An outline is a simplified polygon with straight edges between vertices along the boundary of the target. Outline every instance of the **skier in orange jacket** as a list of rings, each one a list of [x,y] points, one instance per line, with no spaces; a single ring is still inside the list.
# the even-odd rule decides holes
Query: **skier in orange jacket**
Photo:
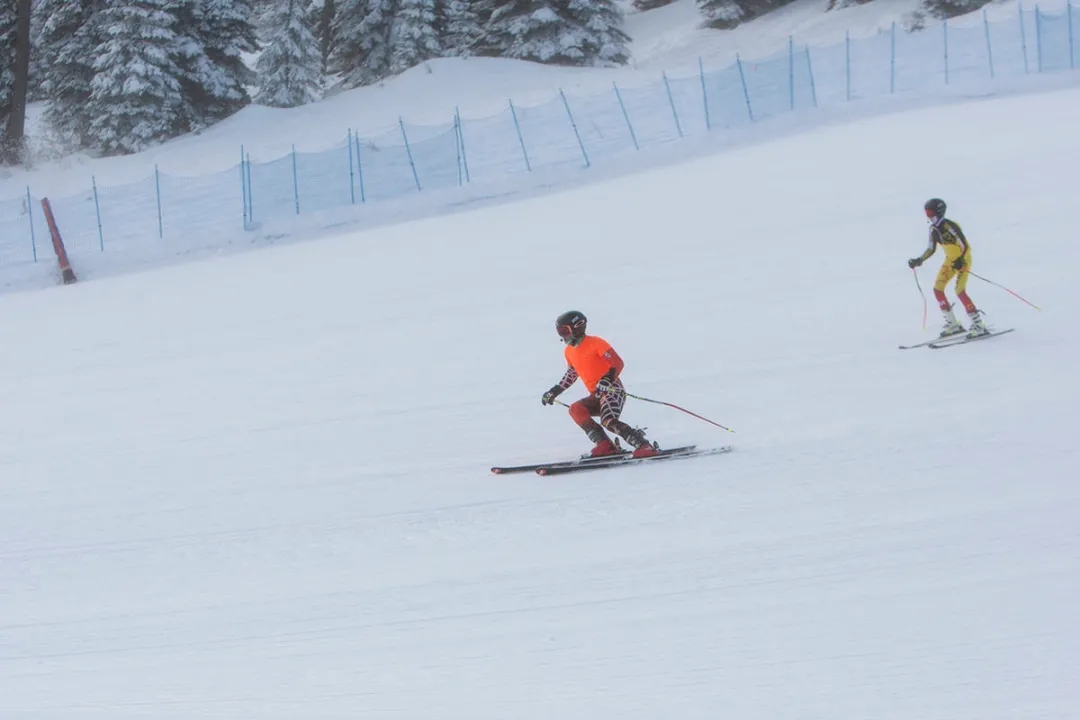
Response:
[[[599,337],[586,334],[586,317],[578,311],[569,311],[559,316],[556,321],[557,332],[566,345],[564,354],[568,367],[562,379],[542,396],[543,405],[551,405],[559,395],[580,379],[591,394],[571,404],[569,414],[595,445],[590,455],[596,457],[618,453],[618,449],[605,432],[605,428],[623,438],[634,448],[633,458],[649,457],[658,454],[657,446],[646,439],[643,431],[631,427],[620,419],[627,394],[619,377],[625,363],[607,341]],[[600,417],[599,425],[592,417]]]

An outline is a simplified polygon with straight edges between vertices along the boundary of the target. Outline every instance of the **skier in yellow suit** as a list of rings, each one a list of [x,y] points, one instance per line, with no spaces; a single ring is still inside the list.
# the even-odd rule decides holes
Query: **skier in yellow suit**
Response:
[[[955,292],[970,318],[971,325],[967,333],[970,338],[990,332],[982,320],[983,312],[977,308],[966,292],[966,286],[972,259],[971,247],[960,227],[956,222],[945,217],[946,203],[938,198],[932,198],[924,204],[925,213],[931,224],[928,247],[921,255],[908,261],[909,268],[917,268],[933,255],[940,244],[945,254],[945,260],[937,275],[934,287],[934,293],[946,323],[939,336],[948,337],[965,332],[965,328],[957,320],[945,293],[946,286],[956,276]]]

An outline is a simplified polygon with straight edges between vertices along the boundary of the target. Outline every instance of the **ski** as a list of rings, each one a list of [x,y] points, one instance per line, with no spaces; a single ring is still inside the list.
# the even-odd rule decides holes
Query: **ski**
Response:
[[[900,350],[912,349],[930,346],[934,344],[940,344],[961,339],[966,338],[966,333],[958,333],[950,336],[938,337],[923,342],[910,345],[899,345]]]
[[[658,455],[643,458],[623,457],[611,457],[595,459],[591,462],[568,465],[548,465],[536,468],[535,472],[542,476],[550,476],[605,468],[620,467],[645,463],[650,463],[663,460],[692,458],[727,453],[733,451],[733,445],[711,448],[699,449],[695,446],[690,446],[660,451]]]
[[[1016,328],[1009,328],[1004,330],[994,331],[984,334],[972,337],[965,336],[962,340],[955,342],[951,342],[933,343],[928,346],[932,349],[941,349],[958,346],[973,342],[1006,334],[1014,331]]]
[[[496,466],[491,468],[491,472],[495,474],[509,474],[535,471],[537,469],[543,467],[555,467],[572,466],[615,458],[630,457],[632,451],[626,450],[612,455],[597,457],[592,457],[588,455],[583,455],[576,459],[572,460],[534,463],[510,466]]]

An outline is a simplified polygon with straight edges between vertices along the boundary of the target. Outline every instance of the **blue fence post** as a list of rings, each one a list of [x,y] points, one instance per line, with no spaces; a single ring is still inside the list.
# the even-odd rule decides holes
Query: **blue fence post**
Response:
[[[1019,23],[1025,75],[1029,73],[1029,64],[1027,55],[1026,34],[1023,9],[1021,0],[1018,0],[1019,16]]]
[[[366,203],[366,196],[360,151],[361,145],[361,139],[358,133],[354,137],[355,144],[357,177],[358,179],[362,203]]]
[[[527,170],[531,172],[531,165],[518,119],[517,114],[511,99],[509,101],[509,105],[515,127],[523,154]]]
[[[347,133],[347,144],[349,171],[350,199],[350,204],[355,204],[355,173],[353,161],[352,142],[352,135],[351,128],[348,128]]]
[[[455,112],[452,125],[454,130],[455,150],[455,160],[457,171],[459,187],[464,185],[464,175],[463,171],[461,146],[459,136],[459,130],[457,113]]]
[[[795,107],[794,66],[794,55],[793,36],[789,35],[789,109],[793,111]]]
[[[813,106],[815,108],[819,107],[816,94],[816,88],[809,45],[805,45],[805,50],[811,89]]]
[[[1072,0],[1068,0],[1066,8],[1067,10],[1068,36],[1070,69],[1075,69],[1074,54],[1074,36],[1072,10]]]
[[[241,160],[239,168],[240,172],[242,199],[242,221],[244,229],[247,229],[249,220],[247,177],[245,165],[245,153],[244,146],[242,143],[241,148]]]
[[[94,199],[99,239],[100,250],[104,251],[103,233],[98,192],[96,184],[96,177],[92,176],[93,195]]]
[[[613,87],[619,104],[631,136],[632,141],[636,150],[640,150],[639,144],[629,116],[616,82],[613,81]]]
[[[560,89],[559,92],[566,110],[572,127],[582,152],[586,168],[590,167],[591,165],[586,149],[581,137],[566,97],[562,89]]]
[[[300,213],[300,203],[298,187],[297,156],[295,146],[296,145],[292,145],[292,150],[291,154],[292,160],[292,171],[294,190],[295,211],[298,216]]]
[[[28,184],[26,191],[26,196],[28,216],[32,249],[33,262],[37,262],[36,242],[33,218],[33,207],[30,189]]]
[[[943,33],[944,55],[944,70],[945,84],[949,85],[949,64],[948,41],[948,29],[947,20],[943,20]]]
[[[245,159],[247,195],[248,216],[249,221],[253,223],[253,194],[252,171],[252,165],[249,152],[247,153]]]
[[[673,114],[674,119],[679,137],[683,138],[683,133],[671,90],[666,73],[667,72],[662,72],[662,76],[666,91]]]
[[[163,238],[163,220],[161,196],[160,185],[160,177],[158,165],[156,163],[154,172],[158,219],[159,233],[159,239]]]
[[[744,71],[739,54],[737,52],[736,56],[738,72],[739,73],[750,120],[754,122],[754,117]]]
[[[845,36],[845,59],[846,81],[846,100],[851,101],[851,68],[850,45],[850,35],[849,31],[846,31]]]
[[[894,20],[891,27],[890,46],[890,94],[894,94],[895,90],[895,75],[896,65],[895,61],[896,57],[896,24]]]
[[[707,131],[711,131],[711,122],[706,82],[702,59],[699,55],[699,71],[703,96],[705,122]]]
[[[992,46],[991,40],[990,27],[986,10],[983,8],[983,20],[988,57],[990,76],[993,80],[995,75],[994,70]]]
[[[406,130],[404,125],[403,118],[399,115],[399,125],[403,138],[407,155],[414,179],[415,184],[418,191],[421,191],[421,185],[409,142],[407,137]]]
[[[1036,4],[1035,9],[1036,31],[1037,55],[1037,71],[1042,74],[1043,71],[1043,56],[1041,38],[1041,14],[1039,6]]]
[[[461,158],[466,182],[471,182],[471,178],[467,158],[467,154],[463,130],[463,125],[458,107],[455,107],[455,115],[458,138],[460,145]]]

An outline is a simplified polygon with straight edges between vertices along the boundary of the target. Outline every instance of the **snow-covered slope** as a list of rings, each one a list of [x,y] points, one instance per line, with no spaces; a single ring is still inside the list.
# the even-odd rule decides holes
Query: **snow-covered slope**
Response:
[[[0,296],[0,705],[4,720],[95,718],[703,718],[860,720],[1070,718],[1080,703],[1075,673],[1080,645],[1080,567],[1077,340],[1075,169],[1080,159],[1074,116],[1080,92],[1070,91],[921,110],[813,132],[515,204],[52,290]],[[675,402],[735,428],[733,437],[668,408],[631,401],[624,416],[663,444],[736,442],[730,456],[549,479],[488,474],[491,463],[574,455],[587,445],[563,409],[542,407],[538,398],[564,369],[553,317],[579,308],[628,361],[624,378],[632,393]],[[925,246],[923,200],[942,195],[974,243],[975,270],[1038,303],[1041,314],[994,286],[973,279],[969,291],[992,321],[1018,332],[962,348],[900,352],[897,343],[920,339],[922,304],[904,261]]]

